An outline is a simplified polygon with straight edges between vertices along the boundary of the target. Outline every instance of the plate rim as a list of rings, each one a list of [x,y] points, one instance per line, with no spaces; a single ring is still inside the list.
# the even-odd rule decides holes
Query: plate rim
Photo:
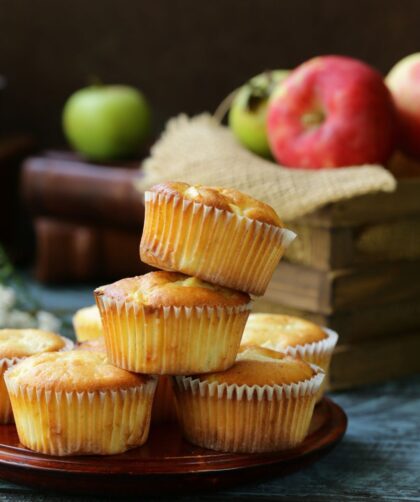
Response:
[[[50,456],[36,453],[22,447],[22,449],[0,443],[0,467],[22,471],[66,474],[73,477],[81,476],[95,478],[106,476],[135,478],[140,477],[193,475],[198,476],[213,473],[225,473],[231,471],[241,471],[249,469],[256,469],[266,466],[292,463],[320,453],[331,448],[341,440],[347,430],[348,418],[342,407],[328,397],[324,397],[320,403],[327,407],[330,417],[315,433],[315,444],[308,450],[301,453],[297,451],[299,447],[279,452],[256,453],[250,454],[238,454],[213,451],[215,459],[210,463],[197,466],[197,462],[186,463],[176,470],[136,470],[129,472],[129,466],[139,461],[134,458],[121,458],[121,454],[106,456],[95,455],[59,457]],[[114,461],[116,465],[101,469],[95,467],[101,464],[103,458]],[[324,429],[331,430],[331,420],[336,422],[331,438]],[[210,455],[212,451],[197,446],[197,451],[202,451]],[[245,461],[240,465],[226,465],[226,461],[232,464],[234,460],[239,461]],[[149,465],[158,464],[158,460],[150,461]],[[142,459],[141,464],[148,464],[147,459]],[[217,457],[223,465],[218,467]],[[83,470],[87,466],[91,466],[92,470]],[[118,464],[121,468],[116,470],[113,468]],[[50,463],[60,464],[51,466]],[[324,431],[320,438],[320,431]],[[195,455],[188,455],[193,459]],[[178,458],[184,458],[181,454]],[[13,450],[18,450],[14,454]]]

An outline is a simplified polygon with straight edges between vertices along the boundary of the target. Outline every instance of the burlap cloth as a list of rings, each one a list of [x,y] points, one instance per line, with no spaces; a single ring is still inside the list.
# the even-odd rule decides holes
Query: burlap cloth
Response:
[[[138,181],[137,185],[140,190],[144,190],[156,183],[169,180],[237,188],[273,206],[283,220],[290,221],[329,203],[338,201],[369,193],[382,191],[389,192],[395,190],[396,182],[391,173],[378,164],[337,169],[311,170],[288,169],[254,155],[238,144],[229,129],[221,125],[210,114],[203,114],[192,118],[182,115],[170,120],[162,136],[152,148],[151,155],[143,165],[145,176]]]

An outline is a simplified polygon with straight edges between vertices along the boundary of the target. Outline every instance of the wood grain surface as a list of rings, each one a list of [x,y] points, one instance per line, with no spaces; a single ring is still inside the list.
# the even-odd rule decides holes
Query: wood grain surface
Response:
[[[336,312],[348,311],[357,308],[391,305],[395,302],[409,301],[420,297],[420,260],[415,261],[404,261],[381,264],[331,271],[323,271],[282,261],[275,271],[264,298],[269,301],[316,313],[330,314]]]
[[[382,305],[371,306],[367,305],[363,308],[357,308],[346,311],[329,314],[316,313],[301,309],[294,308],[280,303],[271,302],[264,299],[256,299],[253,310],[259,312],[266,312],[286,314],[305,318],[320,325],[329,327],[340,334],[339,343],[352,343],[376,339],[376,341],[392,335],[396,340],[404,333],[420,333],[420,296],[409,300]]]

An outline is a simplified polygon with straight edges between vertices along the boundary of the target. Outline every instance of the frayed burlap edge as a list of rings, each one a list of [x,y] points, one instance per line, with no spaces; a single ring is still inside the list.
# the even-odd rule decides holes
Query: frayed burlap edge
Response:
[[[239,145],[228,128],[221,125],[210,114],[203,114],[190,118],[183,114],[169,121],[164,132],[151,151],[151,155],[144,163],[142,167],[144,174],[135,184],[142,191],[157,183],[170,180],[236,188],[270,204],[284,220],[292,220],[311,212],[327,204],[374,192],[390,192],[396,189],[396,179],[383,166],[377,165],[356,166],[338,169],[306,170],[290,169],[256,156]]]

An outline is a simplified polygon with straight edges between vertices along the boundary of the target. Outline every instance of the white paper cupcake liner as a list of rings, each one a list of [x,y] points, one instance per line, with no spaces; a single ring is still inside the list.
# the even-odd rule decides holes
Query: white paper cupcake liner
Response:
[[[157,382],[155,377],[143,385],[127,389],[96,391],[57,391],[35,388],[28,385],[20,385],[8,378],[8,371],[5,378],[12,404],[19,440],[26,447],[40,453],[59,456],[96,454],[100,455],[121,453],[129,449],[140,446],[146,442],[149,430],[153,398]]]
[[[245,452],[249,453],[280,450],[293,447],[302,441],[308,432],[318,391],[324,377],[323,370],[311,364],[316,373],[311,379],[298,383],[288,385],[260,386],[235,385],[221,384],[184,376],[174,377],[176,384],[175,390],[181,427],[186,438],[194,444],[211,449],[232,452]]]
[[[189,275],[195,276],[212,283],[251,293],[258,296],[264,293],[275,269],[286,249],[297,235],[292,231],[209,206],[177,196],[151,192],[145,192],[146,217],[140,249],[142,260],[147,263],[163,269],[183,272]]]
[[[59,350],[59,352],[73,350],[74,348],[74,342],[66,337],[62,336],[59,337],[62,338],[64,340],[65,344],[63,348]]]
[[[97,295],[96,300],[102,319],[106,349],[109,360],[117,366],[134,372],[150,374],[186,374],[222,370],[228,368],[234,363],[245,326],[251,307],[251,303],[235,307],[162,307],[152,308],[133,302],[118,301],[103,295]]]
[[[6,386],[4,382],[3,376],[6,371],[11,367],[17,364],[25,358],[4,358],[0,360],[0,424],[6,424],[14,422],[12,410]],[[69,339],[65,337],[59,337],[64,340],[65,344],[63,348],[60,351],[72,350],[75,344]]]
[[[14,422],[12,410],[8,393],[7,388],[4,381],[4,374],[8,369],[23,359],[20,358],[4,358],[0,360],[0,424],[8,424]]]
[[[319,402],[328,386],[329,378],[329,367],[334,350],[338,340],[338,334],[334,331],[328,328],[322,327],[323,331],[327,334],[326,338],[318,341],[301,345],[289,346],[285,348],[270,342],[262,344],[263,347],[283,352],[294,357],[298,356],[308,362],[316,365],[322,368],[326,374],[326,377],[319,391],[317,399]]]
[[[267,342],[262,344],[262,346],[273,350],[284,352],[294,357],[299,356],[303,359],[320,367],[325,371],[329,368],[325,366],[326,358],[330,359],[338,340],[338,334],[334,331],[328,328],[322,327],[323,331],[327,334],[327,337],[321,340],[306,344],[286,347],[280,346],[274,343]]]
[[[228,384],[224,383],[220,384],[216,381],[211,382],[190,376],[174,376],[177,387],[186,391],[190,391],[194,395],[198,394],[202,397],[207,396],[212,397],[243,400],[242,399],[263,401],[261,400],[265,399],[270,401],[274,399],[287,399],[294,398],[316,394],[324,378],[324,371],[316,365],[310,364],[311,368],[317,373],[310,379],[297,383],[277,385],[266,385],[262,386],[256,385],[250,386],[246,385]]]

